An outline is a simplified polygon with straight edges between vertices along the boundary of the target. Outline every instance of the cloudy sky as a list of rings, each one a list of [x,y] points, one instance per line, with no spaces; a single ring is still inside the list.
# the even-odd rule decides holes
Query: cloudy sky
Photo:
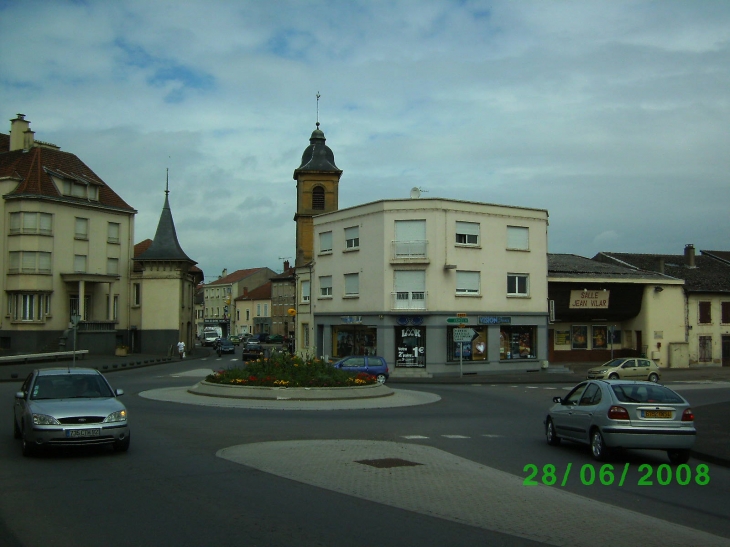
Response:
[[[294,259],[296,194],[292,174],[315,126],[319,91],[319,119],[343,175],[340,184],[340,208],[380,199],[408,197],[411,187],[421,187],[423,195],[547,209],[550,215],[549,252],[591,256],[600,251],[680,254],[688,242],[700,249],[730,250],[730,1],[539,1],[357,0],[326,1],[0,0],[0,119],[24,113],[37,137],[76,154],[137,211],[135,241],[153,237],[164,200],[165,172],[169,168],[171,206],[181,246],[214,281],[222,270],[266,266],[280,272],[284,258]]]

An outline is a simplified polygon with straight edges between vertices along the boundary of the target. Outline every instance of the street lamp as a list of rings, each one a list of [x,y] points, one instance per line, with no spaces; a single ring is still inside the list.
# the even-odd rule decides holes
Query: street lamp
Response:
[[[76,353],[77,343],[77,334],[78,324],[81,318],[80,314],[73,314],[71,317],[71,321],[73,332],[73,348],[72,359],[73,367],[75,368]]]

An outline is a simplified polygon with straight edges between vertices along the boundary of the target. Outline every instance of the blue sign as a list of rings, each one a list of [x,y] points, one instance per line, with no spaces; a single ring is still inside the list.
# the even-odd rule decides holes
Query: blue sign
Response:
[[[341,316],[341,320],[343,324],[362,324],[362,316]]]
[[[478,319],[479,324],[489,325],[506,324],[511,324],[511,317],[507,316],[479,316]]]

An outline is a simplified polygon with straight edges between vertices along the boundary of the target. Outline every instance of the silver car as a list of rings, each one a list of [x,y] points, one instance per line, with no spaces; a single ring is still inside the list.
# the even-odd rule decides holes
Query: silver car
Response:
[[[659,382],[661,375],[660,369],[655,362],[644,358],[618,358],[609,361],[598,367],[592,368],[587,371],[587,379],[611,379],[634,380],[647,380],[653,382]]]
[[[677,464],[686,463],[690,456],[690,450],[696,439],[694,416],[689,404],[682,396],[660,384],[644,381],[606,380],[593,380],[580,383],[564,397],[555,397],[544,423],[547,443],[555,446],[563,439],[590,445],[593,458],[600,461],[607,459],[611,451],[616,448],[665,450],[671,462]]]
[[[15,394],[14,415],[14,436],[22,440],[23,455],[28,456],[43,447],[111,444],[116,451],[127,451],[130,445],[130,431],[126,407],[116,398],[124,393],[121,389],[113,390],[103,375],[94,369],[68,367],[39,369],[33,371],[25,380],[20,391]]]

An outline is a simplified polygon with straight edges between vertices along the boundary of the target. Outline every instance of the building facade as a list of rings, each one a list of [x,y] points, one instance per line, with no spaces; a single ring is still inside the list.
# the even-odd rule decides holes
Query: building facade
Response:
[[[128,343],[130,319],[130,276],[134,234],[134,210],[75,155],[61,151],[57,146],[36,140],[24,115],[19,114],[11,122],[10,135],[0,134],[0,193],[3,197],[1,204],[0,271],[4,313],[0,322],[0,349],[12,353],[30,353],[69,350],[76,347],[99,353],[114,353],[116,346]]]
[[[243,335],[248,334],[274,334],[273,330],[272,311],[272,282],[270,281],[252,290],[245,290],[243,295],[236,298],[234,302],[235,306],[235,315],[241,319],[237,324],[238,333]]]

